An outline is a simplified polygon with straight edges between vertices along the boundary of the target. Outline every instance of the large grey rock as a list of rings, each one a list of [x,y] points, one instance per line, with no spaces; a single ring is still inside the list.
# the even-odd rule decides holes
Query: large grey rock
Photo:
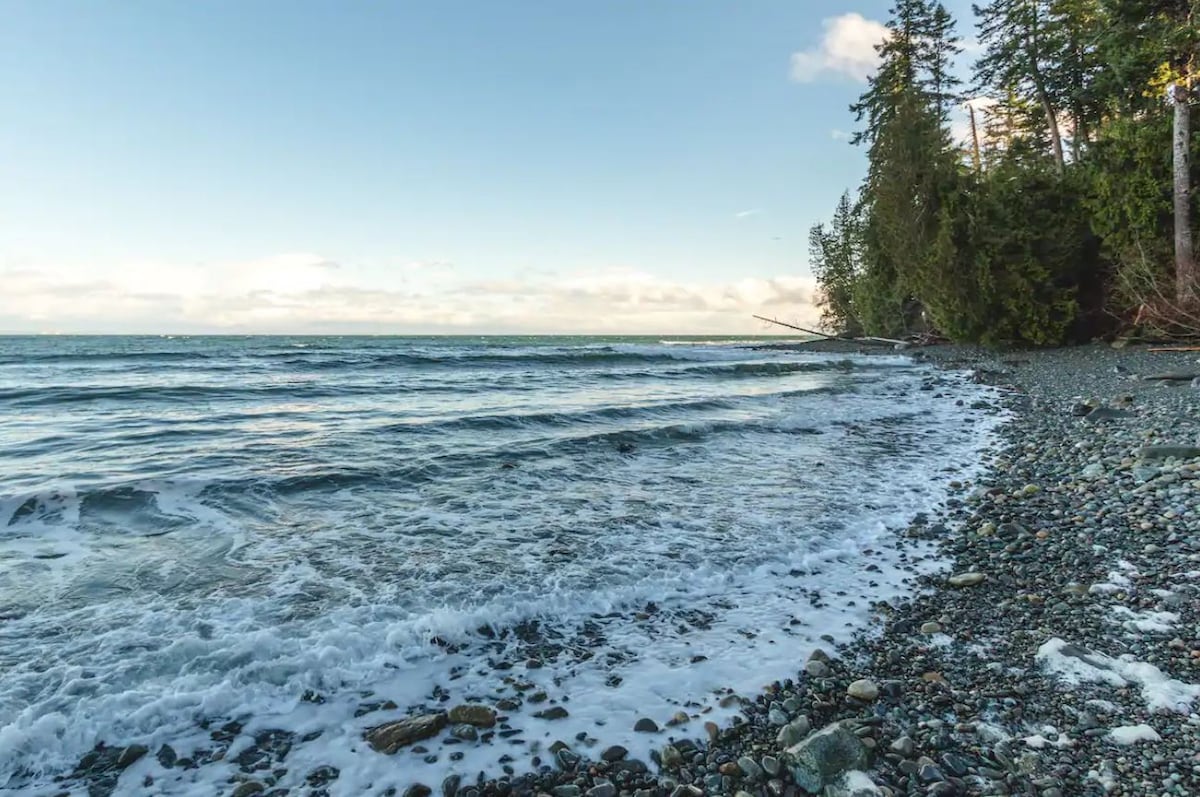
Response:
[[[869,765],[870,751],[860,738],[843,723],[834,723],[811,735],[781,754],[780,758],[791,773],[797,785],[811,793],[819,792],[825,784],[833,783],[843,772],[865,769]]]
[[[1200,458],[1200,446],[1178,445],[1150,445],[1138,449],[1137,454],[1143,460],[1159,460],[1171,458],[1182,459]]]
[[[966,573],[958,574],[951,576],[948,580],[949,585],[955,587],[966,587],[978,585],[986,579],[986,575],[978,572],[968,572]]]
[[[392,754],[403,747],[434,736],[448,725],[448,717],[444,712],[408,718],[367,729],[365,739],[376,751],[388,754]]]

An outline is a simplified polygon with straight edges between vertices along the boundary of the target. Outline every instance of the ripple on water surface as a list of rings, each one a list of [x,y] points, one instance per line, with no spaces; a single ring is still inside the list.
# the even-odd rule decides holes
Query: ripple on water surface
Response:
[[[902,595],[912,574],[935,566],[925,549],[899,542],[895,530],[942,499],[938,485],[970,476],[997,417],[967,408],[985,389],[896,357],[832,358],[709,344],[681,346],[642,340],[316,339],[94,339],[0,339],[0,449],[0,670],[0,788],[48,789],[98,743],[170,748],[198,765],[187,769],[162,756],[144,755],[114,782],[134,794],[148,775],[161,793],[211,794],[271,743],[287,769],[278,785],[297,786],[322,765],[339,769],[330,793],[350,794],[497,768],[504,754],[523,770],[556,739],[602,739],[644,757],[655,738],[631,731],[640,716],[663,721],[680,711],[717,721],[734,711],[723,690],[750,692],[773,678],[789,677],[824,634],[841,639],[866,619],[870,601]],[[468,699],[506,706],[512,733],[452,745],[446,734],[397,759],[373,752],[361,741],[364,727]]]

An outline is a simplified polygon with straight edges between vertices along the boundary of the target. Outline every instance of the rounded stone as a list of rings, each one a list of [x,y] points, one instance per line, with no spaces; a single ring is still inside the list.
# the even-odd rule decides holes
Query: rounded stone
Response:
[[[879,695],[879,688],[871,679],[860,679],[851,683],[847,689],[847,694],[856,699],[868,702],[876,700]]]

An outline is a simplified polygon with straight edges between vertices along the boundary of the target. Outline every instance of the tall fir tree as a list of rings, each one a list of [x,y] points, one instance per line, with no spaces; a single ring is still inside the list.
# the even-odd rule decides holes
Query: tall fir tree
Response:
[[[863,190],[863,259],[855,305],[868,332],[893,335],[921,326],[920,284],[927,276],[924,269],[936,229],[938,209],[947,179],[957,167],[948,132],[948,113],[957,94],[957,83],[950,66],[958,47],[952,19],[941,3],[928,0],[897,0],[888,22],[889,38],[878,48],[881,64],[858,103],[851,107],[865,126],[854,140],[868,145],[868,174]]]

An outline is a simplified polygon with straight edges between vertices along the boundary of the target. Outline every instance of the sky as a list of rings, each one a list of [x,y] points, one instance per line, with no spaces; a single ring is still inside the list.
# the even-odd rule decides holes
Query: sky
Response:
[[[807,228],[828,216],[841,192],[860,183],[865,156],[846,141],[855,124],[848,107],[865,86],[889,3],[885,0],[505,0],[204,0],[0,0],[0,333],[496,333],[754,334],[768,331],[753,313],[808,323],[815,319],[807,251]],[[963,24],[966,3],[948,3]]]

